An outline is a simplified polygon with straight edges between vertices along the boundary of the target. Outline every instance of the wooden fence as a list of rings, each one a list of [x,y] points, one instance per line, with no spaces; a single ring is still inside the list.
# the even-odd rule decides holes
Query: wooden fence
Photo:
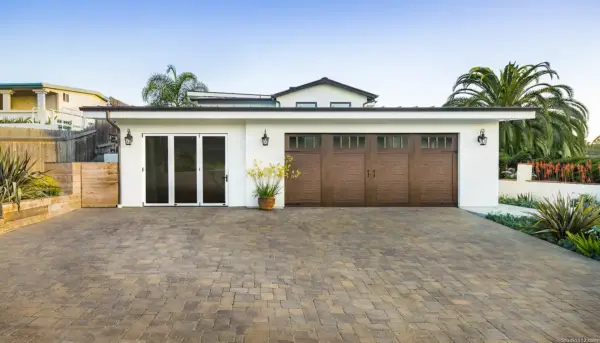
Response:
[[[116,207],[118,202],[118,168],[117,163],[99,163],[90,162],[88,163],[47,163],[45,168],[50,176],[57,180],[62,190],[63,194],[81,194],[81,207]]]
[[[33,170],[43,171],[46,163],[88,162],[93,161],[96,156],[96,146],[110,141],[110,135],[114,129],[106,121],[97,121],[95,128],[84,131],[47,130],[43,129],[16,128],[0,127],[0,149],[9,150],[17,154],[22,156],[26,154],[30,156],[34,162]]]
[[[116,207],[118,200],[118,168],[117,163],[81,163],[81,176],[82,202],[81,207]]]

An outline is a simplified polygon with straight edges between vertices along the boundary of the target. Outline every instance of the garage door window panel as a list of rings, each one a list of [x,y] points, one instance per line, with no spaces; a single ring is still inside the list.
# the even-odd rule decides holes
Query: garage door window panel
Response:
[[[389,150],[399,150],[408,149],[409,143],[409,135],[377,135],[377,149],[386,151]]]
[[[353,149],[355,150],[360,149],[365,149],[366,145],[366,137],[363,135],[333,135],[333,149],[342,149],[346,150]]]
[[[288,143],[287,149],[297,151],[316,150],[320,149],[321,141],[319,136],[311,135],[292,135],[288,137],[287,145]]]
[[[422,152],[424,153],[436,151],[456,151],[456,137],[451,135],[422,135],[420,139],[420,147]]]

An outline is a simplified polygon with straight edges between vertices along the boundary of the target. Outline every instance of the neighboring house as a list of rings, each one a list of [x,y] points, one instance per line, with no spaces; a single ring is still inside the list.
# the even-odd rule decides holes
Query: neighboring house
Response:
[[[303,172],[299,179],[286,181],[282,193],[276,199],[276,206],[427,206],[492,207],[498,205],[498,189],[499,121],[533,119],[536,110],[520,108],[441,108],[371,107],[378,95],[325,78],[271,95],[222,93],[190,93],[190,97],[199,107],[171,108],[149,107],[81,107],[88,117],[102,119],[109,113],[120,127],[121,142],[130,142],[120,148],[120,206],[240,206],[255,207],[254,187],[246,172],[255,159],[264,163],[284,161],[286,154],[294,158],[293,167]],[[482,133],[486,138],[483,146],[478,139]]]
[[[107,104],[108,98],[100,93],[95,91],[44,83],[0,83],[0,119],[31,118],[31,120],[42,124],[50,123],[55,124],[60,128],[73,129],[81,129],[94,121],[86,120],[79,108],[83,106],[103,106]]]
[[[321,79],[288,89],[271,95],[244,93],[206,92],[188,92],[188,98],[199,106],[240,107],[362,107],[373,106],[378,95],[323,77]]]

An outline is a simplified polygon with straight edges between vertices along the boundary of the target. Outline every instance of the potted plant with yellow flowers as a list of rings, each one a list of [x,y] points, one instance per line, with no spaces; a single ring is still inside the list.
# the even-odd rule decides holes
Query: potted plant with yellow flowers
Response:
[[[270,163],[264,167],[261,162],[255,159],[252,167],[247,170],[247,174],[252,178],[255,186],[254,196],[258,198],[259,209],[264,210],[272,210],[275,204],[275,198],[281,191],[283,186],[282,182],[284,178],[289,179],[297,179],[302,173],[298,170],[292,170],[291,166],[293,159],[291,156],[286,156],[284,163]]]

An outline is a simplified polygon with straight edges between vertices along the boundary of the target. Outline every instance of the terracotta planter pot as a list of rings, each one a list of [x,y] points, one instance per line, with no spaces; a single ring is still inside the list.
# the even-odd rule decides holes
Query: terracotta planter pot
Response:
[[[258,202],[260,211],[261,210],[268,210],[268,211],[272,210],[275,204],[275,197],[259,197]]]

